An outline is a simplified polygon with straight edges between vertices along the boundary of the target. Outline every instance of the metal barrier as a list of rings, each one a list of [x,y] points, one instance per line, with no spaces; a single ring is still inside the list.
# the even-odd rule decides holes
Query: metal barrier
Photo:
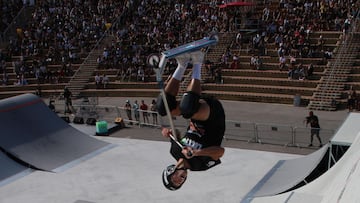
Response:
[[[264,144],[269,144],[282,145],[290,147],[303,147],[307,146],[310,142],[310,127],[301,127],[289,125],[266,123],[256,123],[237,121],[226,121],[225,139],[230,139],[250,142],[251,141]],[[320,136],[323,144],[328,142],[335,133],[335,129],[326,129],[320,128]],[[317,138],[314,136],[314,144],[318,142]]]
[[[244,141],[251,142],[258,142],[257,132],[256,131],[256,127],[255,123],[248,122],[230,121],[226,121],[226,126],[225,139],[231,139]]]
[[[293,144],[292,140],[293,138],[293,127],[288,125],[274,124],[263,124],[257,123],[256,125],[256,129],[258,138],[257,138],[259,143],[269,143],[282,145],[287,146],[292,146]]]
[[[256,143],[281,145],[291,147],[298,147],[307,146],[310,142],[310,127],[302,127],[272,123],[258,123],[243,121],[226,120],[226,129],[224,139],[229,140],[236,140]],[[115,118],[122,118],[125,124],[140,127],[138,128],[145,127],[159,128],[162,126],[170,126],[168,119],[160,116],[157,112],[131,109],[130,116],[129,118],[127,110],[123,107],[107,105],[98,105],[97,98],[89,98],[73,105],[75,111],[74,116],[82,117],[85,121],[89,118],[105,121],[111,123],[115,122]],[[180,117],[173,118],[174,126],[181,131],[183,132],[187,129],[188,120]],[[335,130],[331,129],[320,129],[320,136],[322,140],[322,143],[327,143],[335,133]],[[55,104],[60,107],[65,105],[62,99]],[[318,140],[314,136],[314,144],[317,144]],[[135,113],[138,113],[139,117],[135,117]]]
[[[117,107],[119,112],[119,116],[128,124],[133,125],[137,125],[140,127],[145,126],[160,127],[162,122],[161,116],[159,116],[157,112],[149,111],[144,111],[139,109],[137,110],[133,109],[129,112],[123,107]],[[134,116],[138,113],[138,117]],[[130,116],[127,114],[130,113]]]

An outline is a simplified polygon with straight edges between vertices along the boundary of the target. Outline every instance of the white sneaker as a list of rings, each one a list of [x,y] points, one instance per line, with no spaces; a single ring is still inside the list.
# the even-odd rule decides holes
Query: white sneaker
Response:
[[[186,53],[182,54],[178,56],[175,57],[176,60],[179,66],[180,65],[182,67],[186,68],[190,60],[190,56],[189,53]]]
[[[199,51],[192,52],[190,53],[191,59],[193,64],[202,64],[205,56],[205,53],[203,51],[199,50]]]

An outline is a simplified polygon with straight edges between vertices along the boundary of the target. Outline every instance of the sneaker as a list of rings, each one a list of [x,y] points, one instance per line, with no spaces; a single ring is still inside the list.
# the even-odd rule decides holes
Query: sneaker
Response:
[[[187,68],[188,64],[189,60],[190,62],[190,57],[189,53],[186,53],[182,54],[178,56],[175,57],[176,60],[178,64],[180,64],[182,67]]]
[[[314,145],[310,144],[309,143],[308,147],[312,147]]]
[[[205,53],[202,51],[194,51],[196,52],[192,52],[189,54],[191,58],[192,63],[195,64],[202,64],[204,59]]]

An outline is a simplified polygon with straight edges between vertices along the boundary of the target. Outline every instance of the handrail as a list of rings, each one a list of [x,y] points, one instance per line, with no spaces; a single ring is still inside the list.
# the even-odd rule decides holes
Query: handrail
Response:
[[[346,67],[348,66],[344,65],[352,60],[347,57],[344,57],[345,54],[349,53],[349,51],[352,51],[352,46],[351,42],[353,38],[353,33],[355,33],[358,28],[359,18],[360,14],[353,18],[356,19],[352,23],[351,30],[346,34],[347,36],[343,34],[341,37],[342,42],[338,50],[339,51],[336,55],[335,61],[334,61],[330,64],[330,68],[328,73],[324,76],[322,76],[327,78],[326,83],[325,83],[321,92],[325,92],[329,89],[331,80],[329,79],[334,79],[338,68],[342,68]],[[320,102],[324,104],[325,101],[323,97],[322,96]]]
[[[77,75],[81,70],[84,64],[86,64],[93,52],[97,49],[104,39],[104,38],[108,36],[109,32],[114,28],[115,24],[119,22],[122,18],[124,14],[124,12],[122,12],[122,14],[113,21],[112,22],[111,27],[106,30],[101,37],[93,47],[78,69],[77,69],[69,81],[68,85],[69,84],[70,85],[72,81]],[[124,4],[124,10],[122,11],[125,11],[126,6]]]

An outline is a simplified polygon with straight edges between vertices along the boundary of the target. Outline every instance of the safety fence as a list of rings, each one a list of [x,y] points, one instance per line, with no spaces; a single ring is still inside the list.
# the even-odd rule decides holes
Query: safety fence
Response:
[[[297,147],[307,146],[310,142],[310,132],[311,128],[307,127],[287,125],[275,123],[258,123],[239,121],[232,121],[226,120],[226,126],[225,139],[242,140],[240,141],[254,142],[268,144],[273,144],[286,146]],[[335,133],[335,129],[326,129],[320,128],[320,137],[323,143],[328,142]],[[319,144],[316,136],[314,136],[313,144]]]
[[[289,147],[300,147],[307,146],[310,142],[310,127],[287,125],[276,123],[259,123],[243,121],[226,120],[226,126],[225,139],[267,144],[281,145]],[[87,100],[83,102],[73,105],[74,112],[73,116],[81,117],[85,120],[92,117],[98,121],[106,121],[109,123],[114,123],[117,118],[121,118],[126,126],[138,127],[141,128],[145,127],[158,128],[165,126],[170,127],[168,117],[161,117],[157,112],[151,111],[144,111],[140,109],[134,109],[128,110],[123,107],[107,105],[98,105],[97,100]],[[322,140],[322,144],[328,142],[335,133],[335,129],[326,129],[320,128],[320,136]],[[182,132],[186,130],[187,124],[187,120],[178,117],[172,119],[174,126]],[[314,138],[314,146],[319,144],[315,135]],[[57,108],[61,108],[61,105],[66,105],[57,102]]]

